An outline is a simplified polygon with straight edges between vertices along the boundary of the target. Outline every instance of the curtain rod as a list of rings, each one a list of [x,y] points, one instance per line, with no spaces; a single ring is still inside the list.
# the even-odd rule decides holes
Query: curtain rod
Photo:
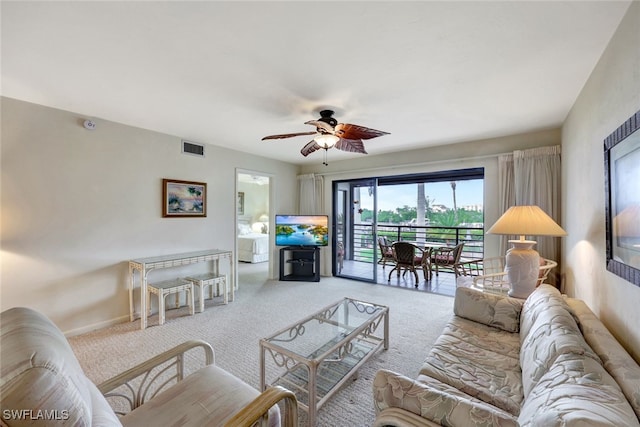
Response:
[[[348,171],[351,172],[362,172],[377,171],[393,169],[400,167],[416,167],[457,161],[478,160],[493,158],[497,158],[503,155],[512,155],[517,152],[526,152],[532,150],[538,150],[542,148],[554,147],[558,147],[557,150],[560,150],[561,145],[557,144],[556,145],[531,148],[523,150],[515,150],[508,152],[497,153],[480,156],[475,156],[452,159],[439,160],[400,164],[389,166],[354,169]],[[333,175],[344,174],[346,171],[337,171],[335,172],[309,172],[319,176],[329,176]]]
[[[488,155],[442,160],[428,161],[424,162],[412,163],[398,164],[390,166],[375,167],[356,169],[351,169],[348,171],[322,172],[308,172],[320,176],[327,176],[343,174],[347,172],[359,172],[380,171],[398,168],[399,167],[416,167],[456,161],[478,160],[497,157],[507,154],[513,154],[513,152],[508,152],[504,153],[500,153]]]

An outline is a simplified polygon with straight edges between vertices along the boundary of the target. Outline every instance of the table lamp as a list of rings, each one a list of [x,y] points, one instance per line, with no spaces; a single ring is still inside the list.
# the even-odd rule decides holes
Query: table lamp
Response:
[[[520,240],[508,240],[513,246],[506,253],[505,269],[510,283],[510,290],[507,294],[512,297],[525,299],[532,293],[536,286],[539,273],[540,259],[538,252],[532,248],[537,241],[525,240],[525,236],[564,236],[568,234],[538,206],[531,206],[513,206],[506,211],[487,232],[487,234],[512,235],[520,235]]]
[[[259,218],[259,222],[263,223],[262,224],[261,231],[262,234],[268,234],[268,228],[267,223],[269,220],[269,218],[267,214],[262,214]]]

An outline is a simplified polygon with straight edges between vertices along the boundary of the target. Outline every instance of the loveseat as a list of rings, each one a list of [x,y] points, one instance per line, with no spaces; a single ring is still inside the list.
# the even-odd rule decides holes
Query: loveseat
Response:
[[[464,287],[457,287],[454,304],[454,314],[430,351],[417,377],[413,378],[387,370],[378,371],[373,383],[373,397],[377,414],[375,426],[609,426],[638,426],[640,417],[640,367],[582,301],[563,296],[554,286],[542,284],[525,300],[487,293]]]
[[[196,340],[186,342],[151,359],[97,386],[87,378],[62,332],[44,315],[31,309],[21,307],[7,310],[0,314],[0,425],[15,426],[33,425],[38,426],[223,426],[249,426],[267,414],[270,427],[280,425],[280,411],[276,403],[282,400],[286,406],[282,424],[288,427],[297,426],[297,401],[290,391],[277,387],[271,388],[261,393],[214,364],[213,348],[207,342]],[[204,354],[203,367],[184,377],[184,357],[196,357]],[[124,409],[117,415],[112,405],[121,409],[124,401]],[[104,395],[110,396],[115,402],[107,401]]]

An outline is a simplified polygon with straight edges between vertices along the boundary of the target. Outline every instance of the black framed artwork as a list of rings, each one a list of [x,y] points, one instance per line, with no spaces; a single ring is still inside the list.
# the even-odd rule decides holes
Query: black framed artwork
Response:
[[[640,130],[640,111],[638,111],[607,137],[604,142],[605,197],[606,237],[606,264],[607,270],[640,287]]]

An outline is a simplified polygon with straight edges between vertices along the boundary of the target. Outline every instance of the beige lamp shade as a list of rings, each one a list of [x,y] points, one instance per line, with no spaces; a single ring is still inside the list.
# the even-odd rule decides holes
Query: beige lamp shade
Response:
[[[568,234],[560,226],[539,207],[534,205],[527,206],[514,206],[508,209],[487,232],[489,234],[512,235],[516,235],[520,236],[520,240],[524,240],[524,236],[565,236]]]

